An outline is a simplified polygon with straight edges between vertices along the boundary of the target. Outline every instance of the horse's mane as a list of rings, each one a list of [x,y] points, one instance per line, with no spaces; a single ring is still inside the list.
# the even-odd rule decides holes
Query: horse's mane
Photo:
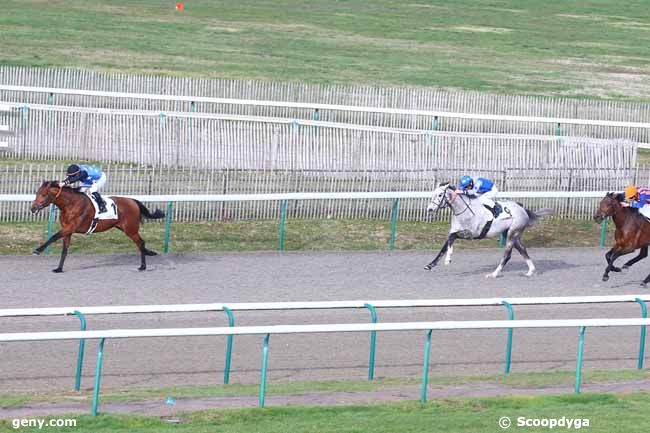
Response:
[[[62,187],[59,181],[53,180],[55,181],[45,181],[41,184],[41,188],[46,187],[57,187],[61,188]],[[81,193],[79,189],[80,188],[69,188],[69,187],[64,189],[77,193]]]
[[[620,203],[624,201],[625,199],[624,194],[622,193],[612,192],[608,192],[605,197],[609,197],[614,199],[618,202]]]

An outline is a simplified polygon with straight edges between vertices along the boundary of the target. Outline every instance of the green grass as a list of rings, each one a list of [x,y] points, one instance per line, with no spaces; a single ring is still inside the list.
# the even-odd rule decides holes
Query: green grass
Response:
[[[230,384],[221,385],[174,387],[151,389],[147,388],[107,389],[102,390],[101,399],[102,403],[117,402],[131,402],[148,400],[163,401],[169,395],[177,400],[214,397],[257,396],[259,392],[259,384]],[[429,386],[439,388],[477,384],[496,384],[514,388],[544,388],[556,386],[564,386],[571,388],[575,380],[575,371],[512,373],[508,375],[429,376]],[[331,381],[298,381],[271,383],[266,388],[267,396],[303,395],[313,393],[354,392],[369,392],[405,386],[419,386],[422,379],[398,378],[384,378],[371,381],[363,380]],[[92,389],[79,392],[34,394],[30,393],[0,394],[0,408],[14,408],[36,403],[87,402],[92,401]],[[650,378],[650,372],[645,370],[596,370],[583,372],[583,384],[590,384],[625,381],[646,380]]]
[[[183,13],[174,11],[174,1],[80,0],[4,0],[0,17],[2,52],[0,64],[47,67],[70,67],[115,72],[320,83],[340,83],[450,87],[498,92],[638,99],[649,100],[647,76],[650,53],[647,37],[650,26],[650,9],[647,1],[584,0],[579,2],[523,0],[459,1],[426,0],[400,2],[393,0],[318,2],[306,0],[231,1],[189,0]]]
[[[171,223],[170,252],[211,252],[270,251],[277,250],[279,237],[279,222],[275,220],[246,220],[217,222]],[[388,221],[372,220],[290,220],[286,222],[285,251],[388,250],[390,237],[390,225]],[[524,240],[529,247],[591,247],[599,245],[600,226],[589,220],[575,220],[553,219],[541,223],[525,233]],[[445,240],[449,227],[447,222],[405,222],[398,222],[395,246],[396,250],[429,250],[440,247]],[[0,254],[28,254],[46,239],[47,223],[27,222],[1,222],[0,227]],[[73,236],[71,253],[135,253],[135,245],[117,229],[88,236],[78,234]],[[151,249],[162,251],[164,237],[164,222],[148,222],[142,227],[141,234]],[[457,249],[492,248],[498,246],[497,239],[486,239],[479,241],[456,241]],[[612,243],[613,225],[609,223],[607,243]],[[54,253],[60,252],[61,245],[58,241],[53,248]],[[59,229],[57,224],[54,231]]]
[[[274,407],[261,409],[209,410],[178,414],[174,423],[169,423],[167,419],[141,416],[102,414],[98,417],[76,416],[77,426],[73,428],[48,428],[47,432],[87,432],[100,433],[107,432],[152,433],[177,432],[188,433],[211,432],[246,433],[260,432],[277,433],[311,432],[326,433],[359,433],[363,432],[384,433],[412,433],[433,432],[456,433],[485,433],[505,431],[498,426],[499,418],[509,416],[515,424],[507,431],[549,431],[548,427],[544,428],[525,428],[516,426],[517,418],[524,417],[533,419],[554,418],[588,419],[589,427],[581,426],[588,432],[609,433],[613,432],[630,433],[647,431],[647,414],[650,409],[650,399],[647,393],[623,395],[597,394],[550,396],[459,399],[435,400],[423,405],[417,402],[409,402],[360,406],[314,407]],[[11,420],[0,421],[0,427],[12,432]],[[26,432],[39,431],[35,428],[19,430]],[[564,427],[557,431],[567,431]]]

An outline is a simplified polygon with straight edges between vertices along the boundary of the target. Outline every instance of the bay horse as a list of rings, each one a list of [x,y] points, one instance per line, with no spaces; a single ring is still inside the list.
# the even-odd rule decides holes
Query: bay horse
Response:
[[[58,273],[63,272],[63,267],[71,241],[72,233],[88,233],[95,216],[95,209],[89,196],[74,189],[62,186],[56,181],[47,181],[40,186],[36,193],[36,197],[31,206],[31,212],[36,213],[51,204],[55,204],[60,210],[60,219],[61,229],[40,246],[33,251],[33,255],[40,255],[50,244],[62,238],[63,246],[59,265],[53,272]],[[139,201],[123,197],[112,197],[118,209],[118,219],[98,221],[94,232],[103,232],[112,228],[117,228],[126,234],[137,246],[141,254],[141,262],[140,271],[146,270],[146,256],[156,256],[156,252],[145,248],[145,241],[139,236],[139,227],[143,218],[152,219],[160,219],[166,215],[159,209],[152,213]]]
[[[609,271],[621,272],[621,268],[614,266],[614,261],[619,257],[633,252],[638,249],[641,249],[638,255],[624,264],[622,269],[626,269],[635,263],[647,257],[648,253],[648,245],[650,245],[650,222],[634,208],[624,206],[620,203],[624,200],[623,194],[619,194],[610,192],[601,200],[598,210],[594,216],[594,220],[599,224],[607,217],[611,217],[616,227],[615,234],[615,244],[605,255],[607,266],[602,277],[603,282],[609,280]],[[645,287],[650,280],[650,274],[643,281],[642,286]]]

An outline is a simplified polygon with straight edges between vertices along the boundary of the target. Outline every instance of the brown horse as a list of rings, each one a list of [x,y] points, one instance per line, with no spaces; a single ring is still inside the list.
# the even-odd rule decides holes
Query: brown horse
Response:
[[[58,273],[63,272],[63,267],[71,241],[72,233],[88,233],[95,216],[95,209],[90,198],[74,189],[60,186],[58,182],[52,181],[43,183],[38,190],[31,207],[32,213],[36,213],[53,203],[60,209],[60,219],[61,229],[43,244],[34,250],[33,254],[39,255],[52,243],[62,238],[63,246],[59,266],[52,271]],[[139,248],[141,255],[141,271],[146,270],[146,263],[145,256],[153,256],[158,253],[145,248],[145,242],[138,234],[142,218],[155,219],[163,218],[165,214],[158,208],[153,214],[140,202],[133,199],[121,197],[112,197],[118,209],[118,220],[102,220],[98,221],[94,232],[102,232],[115,227],[125,233]]]
[[[638,211],[638,209],[622,206],[623,194],[609,193],[600,202],[599,209],[594,216],[595,221],[599,223],[603,221],[606,217],[611,216],[616,226],[615,237],[615,244],[605,255],[608,264],[602,278],[603,282],[609,280],[609,271],[620,272],[622,268],[614,267],[614,261],[620,256],[632,253],[637,249],[641,249],[639,255],[624,264],[622,269],[627,269],[633,264],[647,257],[648,253],[648,246],[650,243],[650,224]],[[644,280],[642,284],[645,287],[650,280],[650,274]]]

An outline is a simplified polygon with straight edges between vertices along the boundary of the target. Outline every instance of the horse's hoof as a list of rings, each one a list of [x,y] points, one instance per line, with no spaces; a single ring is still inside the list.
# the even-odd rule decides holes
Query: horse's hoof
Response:
[[[622,270],[626,270],[630,268],[630,266],[628,265],[623,265],[622,268]]]
[[[612,267],[611,270],[613,272],[621,272],[621,268],[617,267]]]
[[[449,266],[451,263],[451,261],[445,261],[444,264],[445,266]]]
[[[609,280],[609,277],[607,276],[603,276],[602,278],[602,282],[603,281],[605,282]]]
[[[532,272],[528,272],[524,275],[527,277],[531,277],[534,276],[535,272],[533,271]]]
[[[144,266],[142,266],[137,269],[140,271],[144,271],[146,270],[146,266],[142,267]]]
[[[61,268],[57,268],[53,270],[52,271],[52,272],[57,273],[62,273],[63,271],[63,269]]]
[[[424,267],[425,268],[423,269],[428,271],[432,269],[432,266],[431,265],[427,265]]]
[[[145,253],[146,256],[157,256],[158,254],[158,253],[152,250],[146,250]]]
[[[488,274],[484,277],[487,278],[496,278],[497,276],[491,273],[489,274]]]
[[[647,284],[645,282],[641,282],[643,283],[640,283],[640,287],[645,288],[647,288]]]
[[[41,254],[41,251],[35,250],[32,253],[32,255],[37,256]]]

